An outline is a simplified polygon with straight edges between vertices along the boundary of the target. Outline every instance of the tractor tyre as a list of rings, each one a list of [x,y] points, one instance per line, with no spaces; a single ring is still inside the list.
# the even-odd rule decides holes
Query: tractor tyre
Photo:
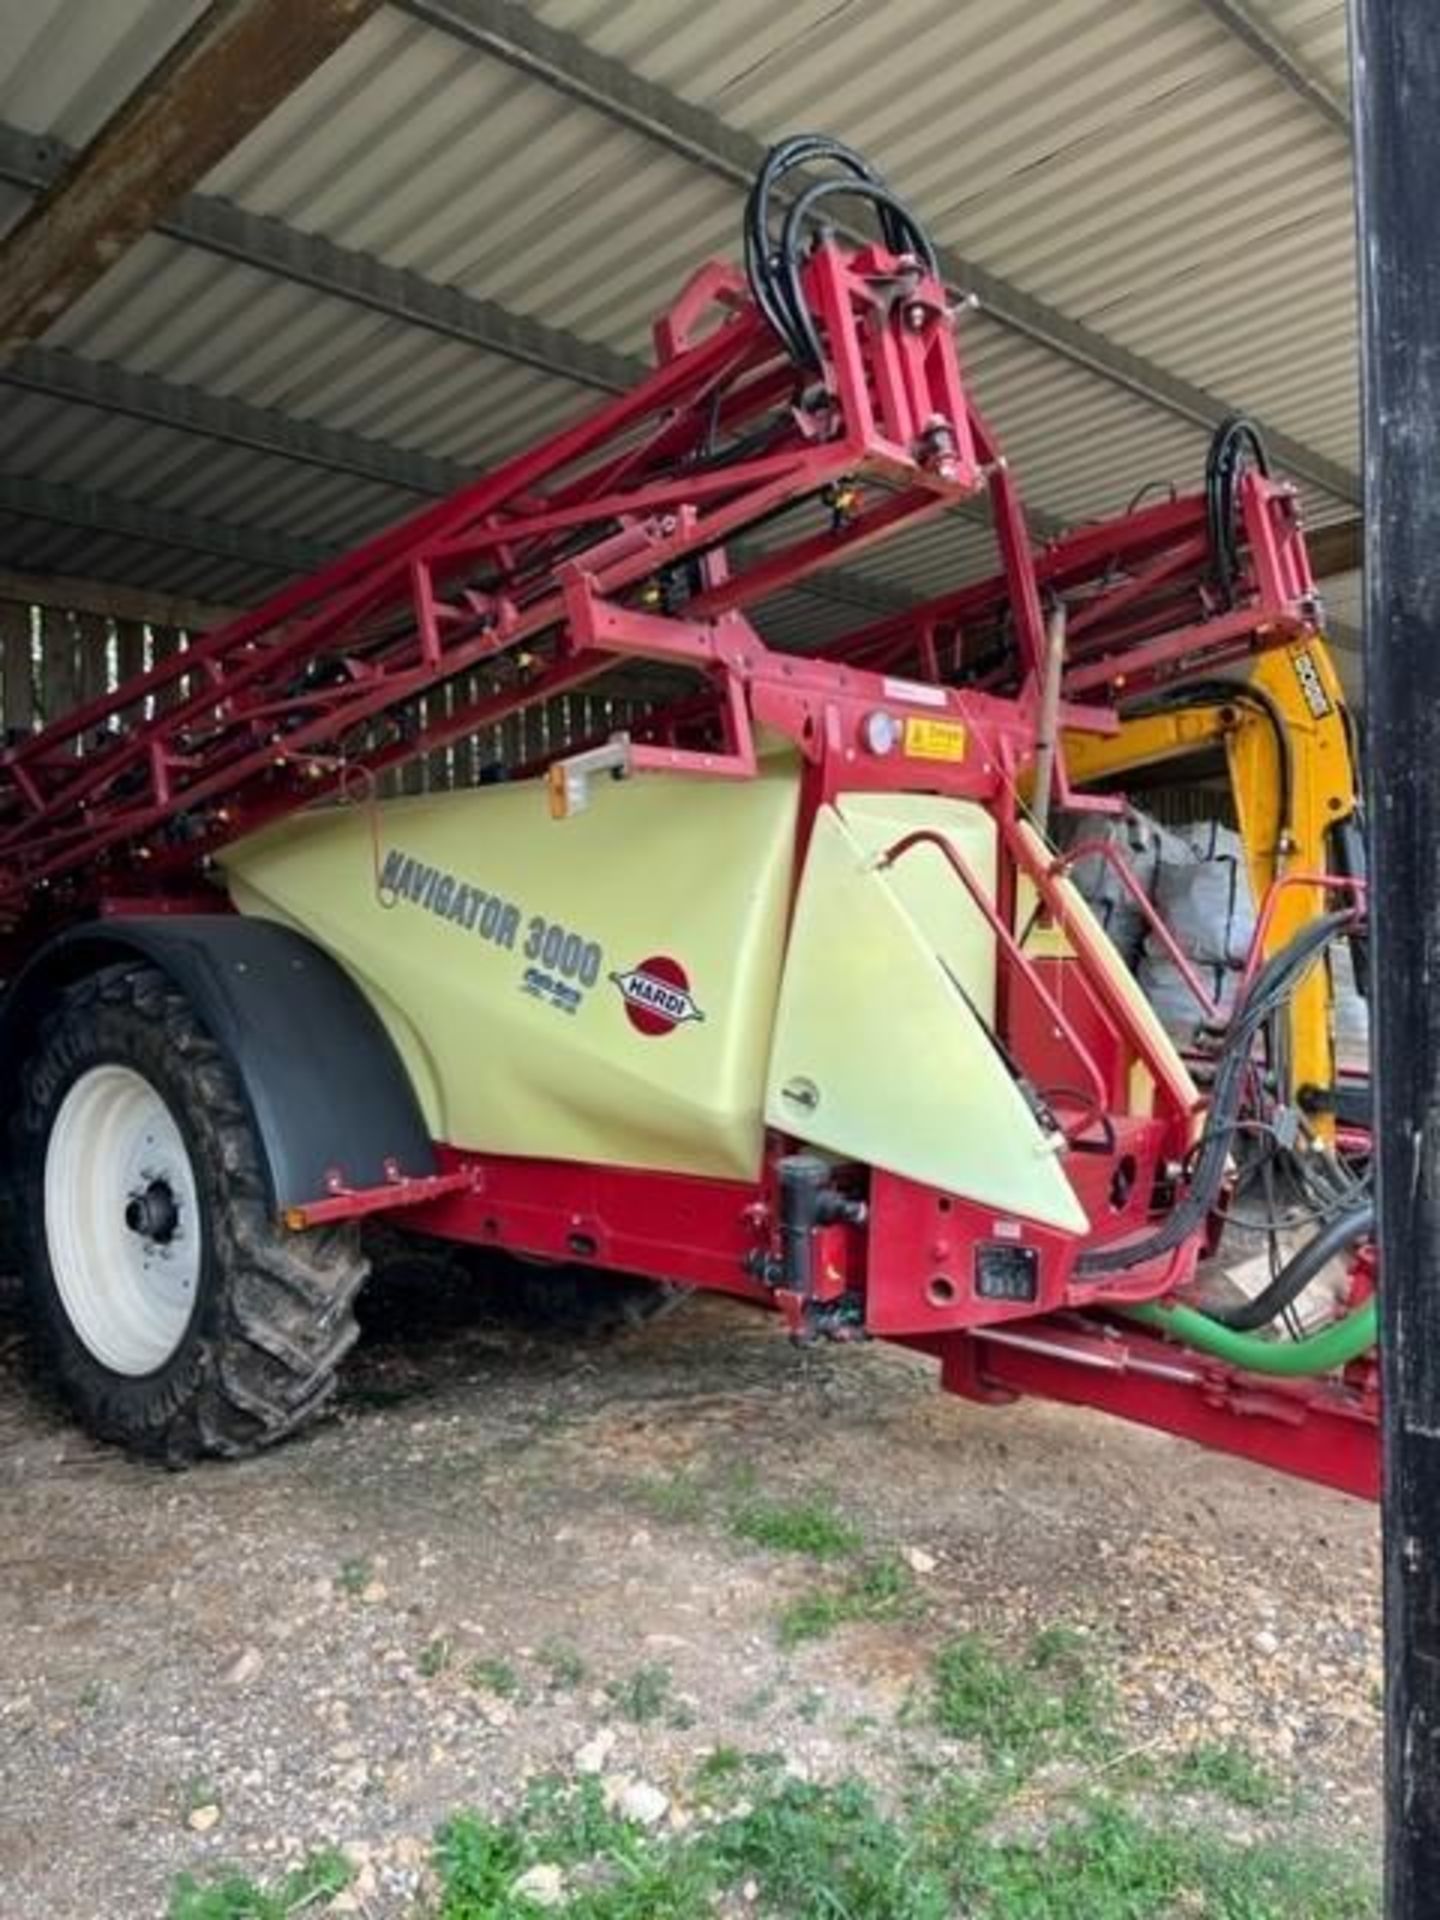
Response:
[[[227,1058],[166,974],[141,961],[107,966],[63,990],[42,1019],[22,1072],[11,1144],[18,1189],[22,1266],[39,1359],[95,1435],[179,1467],[203,1455],[242,1456],[274,1443],[316,1418],[333,1397],[338,1364],[358,1335],[353,1301],[368,1271],[353,1224],[290,1233],[275,1216],[249,1110]]]

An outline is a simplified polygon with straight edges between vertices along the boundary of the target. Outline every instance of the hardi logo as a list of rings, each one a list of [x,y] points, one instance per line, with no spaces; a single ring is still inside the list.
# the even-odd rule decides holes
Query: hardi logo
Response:
[[[679,962],[668,956],[659,955],[645,959],[629,970],[611,973],[609,977],[619,991],[625,1004],[626,1017],[637,1031],[648,1036],[660,1036],[689,1021],[703,1021],[705,1016],[690,993],[688,975]]]

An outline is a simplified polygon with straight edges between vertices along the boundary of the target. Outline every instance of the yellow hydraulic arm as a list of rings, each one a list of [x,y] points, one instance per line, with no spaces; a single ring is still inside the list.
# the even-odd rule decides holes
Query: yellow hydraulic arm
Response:
[[[1078,787],[1110,784],[1126,775],[1222,747],[1257,909],[1277,877],[1351,870],[1347,842],[1355,843],[1358,778],[1343,690],[1326,646],[1318,637],[1259,654],[1244,676],[1225,682],[1210,681],[1177,690],[1166,703],[1124,717],[1117,735],[1066,734],[1064,748],[1070,781]],[[1296,990],[1290,1013],[1290,1072],[1292,1093],[1308,1090],[1324,1133],[1324,1100],[1337,1085],[1332,990],[1328,968],[1316,967]],[[1322,889],[1295,885],[1279,894],[1265,941],[1267,955],[1283,946],[1327,904]]]

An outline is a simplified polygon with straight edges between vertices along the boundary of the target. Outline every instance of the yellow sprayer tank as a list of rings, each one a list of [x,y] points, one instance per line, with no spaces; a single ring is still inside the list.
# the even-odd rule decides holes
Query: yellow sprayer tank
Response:
[[[1074,1232],[1087,1225],[1049,1134],[1041,1128],[988,1030],[995,996],[995,943],[982,915],[933,848],[882,869],[877,856],[900,835],[927,826],[948,835],[986,887],[994,886],[995,822],[975,803],[925,794],[853,794],[819,810],[796,886],[799,767],[782,754],[744,783],[659,774],[598,787],[584,813],[553,821],[539,781],[318,811],[239,844],[222,857],[238,909],[292,924],[336,956],[378,1010],[401,1053],[435,1138],[467,1150],[741,1179],[760,1173],[766,1125],[825,1149]]]

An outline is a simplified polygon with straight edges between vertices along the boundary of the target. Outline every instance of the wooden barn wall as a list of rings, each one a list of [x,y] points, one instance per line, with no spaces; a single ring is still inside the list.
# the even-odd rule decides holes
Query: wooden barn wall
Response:
[[[0,732],[7,741],[22,738],[75,707],[187,647],[188,634],[180,628],[0,599]],[[412,760],[383,777],[382,793],[422,793],[475,785],[496,765],[515,768],[630,725],[646,710],[646,702],[581,691],[528,709],[474,735]],[[467,689],[465,681],[437,690],[426,704],[427,713],[447,710]],[[184,675],[158,698],[171,702],[189,691]]]

